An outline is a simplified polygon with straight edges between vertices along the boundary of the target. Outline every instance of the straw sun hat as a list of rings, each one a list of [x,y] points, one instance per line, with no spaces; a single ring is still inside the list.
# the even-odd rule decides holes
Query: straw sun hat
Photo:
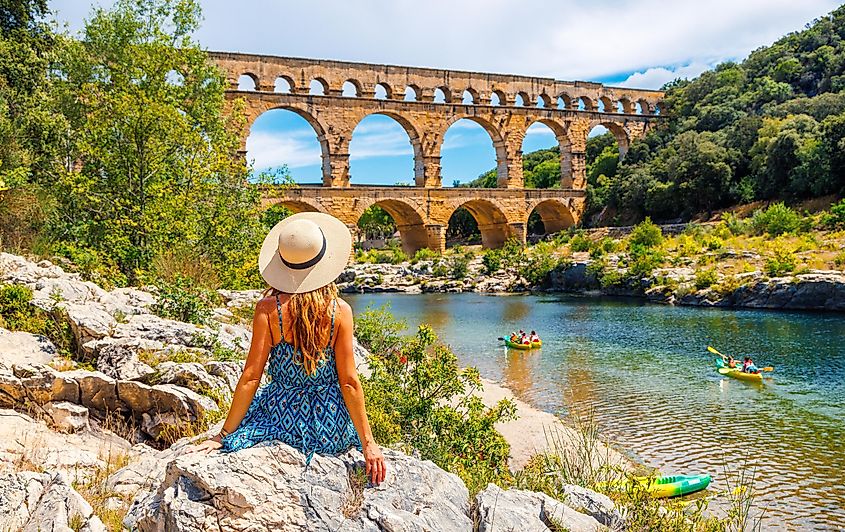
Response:
[[[286,293],[303,293],[318,289],[335,281],[347,265],[351,253],[352,239],[350,232],[345,224],[333,216],[316,212],[305,212],[295,214],[281,221],[271,229],[263,242],[258,261],[260,273],[270,286]]]

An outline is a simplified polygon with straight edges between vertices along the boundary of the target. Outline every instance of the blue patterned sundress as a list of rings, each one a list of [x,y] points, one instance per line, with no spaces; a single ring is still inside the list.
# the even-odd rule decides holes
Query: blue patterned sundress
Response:
[[[327,356],[320,362],[314,374],[308,376],[301,362],[301,355],[292,345],[284,340],[284,332],[280,299],[276,296],[281,341],[272,348],[269,356],[267,372],[271,380],[259,389],[238,428],[222,439],[223,451],[235,451],[251,447],[262,442],[278,440],[298,449],[306,455],[306,466],[310,463],[314,453],[339,455],[353,447],[361,449],[361,444],[341,394],[332,343],[335,313],[337,301],[333,301],[330,339],[325,351]]]

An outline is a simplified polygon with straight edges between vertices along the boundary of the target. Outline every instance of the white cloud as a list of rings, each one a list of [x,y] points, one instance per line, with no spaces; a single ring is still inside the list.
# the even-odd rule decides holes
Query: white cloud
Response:
[[[692,64],[670,68],[660,67],[650,68],[641,72],[635,72],[622,82],[614,85],[624,87],[654,89],[658,89],[668,82],[679,78],[684,79],[690,79],[715,66],[702,63],[690,63]]]
[[[668,75],[658,69],[670,65],[710,65],[726,59],[740,59],[759,46],[769,44],[787,32],[801,30],[804,24],[838,6],[838,0],[711,0],[705,3],[698,0],[616,0],[608,3],[591,0],[536,0],[529,6],[517,0],[432,0],[422,5],[416,0],[314,0],[310,2],[282,2],[271,0],[241,0],[235,10],[230,0],[202,0],[205,22],[197,37],[204,46],[211,49],[459,69],[550,76],[560,79],[594,79],[640,73],[642,77],[631,77],[626,83],[656,84]],[[79,28],[89,3],[78,0],[54,0],[51,4],[62,20],[70,20],[72,28]]]
[[[259,169],[273,168],[286,164],[291,168],[297,168],[321,164],[321,152],[320,147],[313,134],[309,136],[300,132],[288,132],[280,133],[269,130],[257,131],[253,130],[247,140],[247,158],[254,163],[255,167]]]

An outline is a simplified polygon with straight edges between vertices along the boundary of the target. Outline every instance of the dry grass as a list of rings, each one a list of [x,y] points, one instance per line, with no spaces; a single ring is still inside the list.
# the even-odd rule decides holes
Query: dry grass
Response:
[[[346,518],[353,518],[358,515],[363,505],[364,499],[364,489],[367,485],[368,481],[365,471],[359,467],[353,467],[348,470],[348,476],[350,488],[350,494],[344,501],[341,507],[341,511]]]
[[[113,531],[119,531],[123,529],[122,522],[131,504],[132,496],[115,492],[107,487],[108,480],[116,471],[128,465],[129,461],[128,454],[121,452],[115,452],[110,448],[100,453],[100,458],[105,465],[95,470],[86,480],[74,483],[73,486],[88,503],[92,506],[94,514],[102,520],[108,530]]]

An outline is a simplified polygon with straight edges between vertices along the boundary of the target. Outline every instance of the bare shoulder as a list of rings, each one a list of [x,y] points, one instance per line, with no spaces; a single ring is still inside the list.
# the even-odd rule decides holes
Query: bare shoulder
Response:
[[[258,314],[268,315],[274,311],[276,307],[276,300],[274,296],[269,296],[261,299],[256,302],[255,313]]]
[[[338,314],[341,319],[346,320],[351,320],[353,313],[352,307],[344,300],[338,297],[337,299],[338,305]]]

